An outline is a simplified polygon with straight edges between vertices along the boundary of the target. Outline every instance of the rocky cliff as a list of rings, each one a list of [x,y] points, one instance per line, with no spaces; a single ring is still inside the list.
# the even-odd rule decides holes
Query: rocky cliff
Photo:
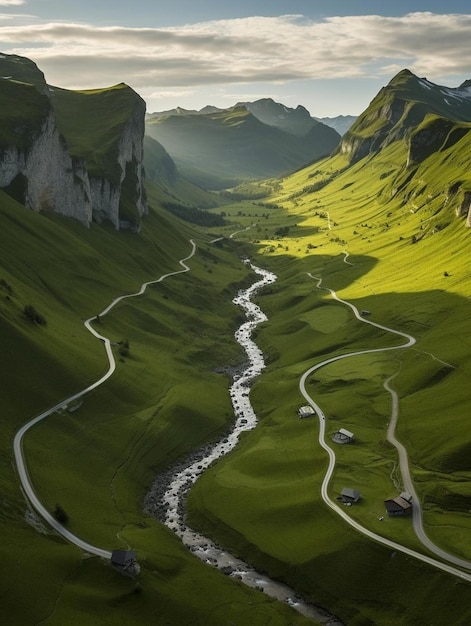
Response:
[[[450,129],[444,121],[459,123],[471,121],[471,86],[465,82],[457,88],[450,88],[434,84],[424,78],[419,78],[407,70],[403,70],[393,78],[387,86],[381,89],[365,111],[359,116],[341,141],[338,152],[347,155],[351,162],[355,162],[370,154],[375,153],[395,141],[402,139],[408,140],[415,134],[412,152],[421,157],[422,147],[433,149],[440,145]],[[444,122],[437,123],[418,134],[416,132],[418,128],[430,114],[442,119]]]
[[[83,106],[88,92],[70,92],[48,86],[42,73],[32,61],[15,55],[0,55],[0,187],[20,202],[35,211],[52,211],[75,219],[87,226],[93,221],[110,220],[116,228],[137,228],[146,209],[143,175],[143,148],[145,105],[142,99],[126,85],[120,85],[104,90],[93,90],[91,108],[98,109],[95,114]]]
[[[71,151],[79,158],[85,159],[89,178],[93,221],[100,223],[108,219],[117,228],[138,228],[141,218],[147,211],[147,207],[144,185],[143,148],[145,121],[145,102],[126,85],[120,84],[106,90],[71,94],[77,105],[93,125],[101,125],[101,114],[111,112],[118,102],[122,107],[123,119],[109,131],[107,127],[103,126],[106,137],[95,129],[87,147],[80,149],[81,140],[73,135],[78,131],[71,131],[69,124],[65,123],[60,109],[64,93],[60,99],[55,89],[53,98],[58,109],[60,125],[66,137],[70,141]],[[96,155],[101,152],[101,158],[97,160]],[[103,150],[102,140],[106,143]],[[72,96],[65,93],[66,98]],[[96,103],[101,99],[103,103]]]
[[[65,142],[58,130],[53,108],[32,136],[30,145],[23,148],[11,144],[0,152],[0,186],[8,191],[19,201],[35,211],[53,211],[78,220],[85,225],[89,224],[92,218],[90,186],[86,169],[83,161],[73,159],[69,153]]]

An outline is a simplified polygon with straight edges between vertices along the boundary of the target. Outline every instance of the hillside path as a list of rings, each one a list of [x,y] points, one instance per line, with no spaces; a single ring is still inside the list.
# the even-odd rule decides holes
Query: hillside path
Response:
[[[165,274],[154,280],[143,283],[138,292],[121,296],[115,299],[97,316],[87,319],[84,323],[85,327],[98,339],[104,343],[109,365],[108,371],[99,379],[81,391],[59,402],[32,419],[20,428],[14,438],[14,455],[19,477],[24,494],[35,511],[55,530],[67,540],[87,552],[111,560],[111,552],[93,545],[79,538],[57,521],[41,502],[34,489],[28,471],[23,448],[23,439],[26,433],[34,426],[52,414],[84,396],[101,385],[111,377],[116,367],[116,363],[110,340],[96,331],[91,324],[99,317],[103,317],[120,302],[125,299],[142,295],[148,286],[162,281],[171,276],[186,272],[191,269],[185,263],[195,254],[196,248],[194,241],[190,240],[192,247],[191,253],[178,262],[184,268]]]
[[[428,564],[467,581],[471,583],[471,573],[463,572],[458,566],[471,571],[471,562],[465,560],[446,552],[434,544],[427,536],[423,526],[421,505],[416,493],[410,473],[406,448],[395,438],[395,430],[398,414],[398,395],[390,386],[390,382],[394,376],[390,377],[384,384],[385,389],[391,393],[392,399],[392,413],[387,435],[388,439],[398,450],[403,483],[405,488],[413,497],[413,527],[418,538],[424,546],[437,556],[452,564],[444,563],[377,534],[364,527],[349,516],[344,509],[331,499],[328,493],[328,487],[335,468],[336,459],[334,450],[327,444],[325,437],[325,415],[321,408],[312,398],[306,390],[306,379],[316,371],[329,364],[343,359],[366,354],[404,349],[410,347],[416,343],[415,338],[411,335],[382,325],[362,317],[355,305],[338,297],[335,291],[326,287],[321,287],[322,279],[309,273],[309,277],[317,281],[317,288],[327,290],[334,299],[350,308],[358,320],[404,338],[406,342],[396,346],[386,347],[362,350],[331,357],[320,362],[306,370],[300,379],[299,386],[301,393],[309,404],[316,412],[319,419],[319,443],[326,451],[329,457],[329,464],[321,486],[321,494],[324,501],[332,510],[358,531],[377,542],[404,553]]]

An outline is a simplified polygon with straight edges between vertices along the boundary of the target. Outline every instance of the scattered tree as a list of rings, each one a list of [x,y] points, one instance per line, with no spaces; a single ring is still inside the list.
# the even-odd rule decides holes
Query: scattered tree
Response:
[[[46,320],[43,315],[38,312],[34,306],[30,305],[25,305],[23,312],[26,318],[33,323],[40,325],[46,325]]]
[[[61,505],[57,504],[56,503],[53,513],[54,518],[59,522],[62,524],[67,524],[69,520],[69,516],[68,515],[62,507]]]
[[[9,283],[4,279],[2,279],[4,278],[0,279],[0,286],[10,295],[14,294],[13,293],[13,289]]]
[[[119,347],[118,351],[120,355],[120,356],[125,357],[129,356],[129,340],[127,339],[123,339],[123,340],[119,342]]]

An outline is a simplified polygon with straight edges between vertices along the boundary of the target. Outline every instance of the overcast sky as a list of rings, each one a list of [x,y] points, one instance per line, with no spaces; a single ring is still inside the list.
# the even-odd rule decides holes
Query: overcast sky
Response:
[[[208,104],[227,108],[239,101],[270,97],[291,107],[302,104],[315,116],[361,113],[380,89],[400,70],[406,68],[436,83],[454,87],[471,77],[471,8],[469,0],[426,1],[402,0],[387,2],[368,0],[165,0],[131,0],[125,3],[113,0],[0,0],[0,52],[25,56],[36,62],[50,84],[72,89],[103,87],[120,82],[126,82],[143,96],[149,112],[164,110],[178,106],[197,110]]]

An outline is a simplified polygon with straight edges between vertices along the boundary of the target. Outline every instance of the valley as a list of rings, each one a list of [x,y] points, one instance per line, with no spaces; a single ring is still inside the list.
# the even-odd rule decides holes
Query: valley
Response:
[[[80,92],[56,91],[40,97],[31,90],[46,84],[30,64],[15,60],[24,73],[7,88],[28,93],[41,121],[46,113],[51,150],[57,150],[53,188],[47,189],[47,177],[33,177],[30,156],[44,141],[43,126],[35,118],[10,170],[4,163],[0,204],[1,283],[0,328],[4,359],[1,434],[2,621],[21,624],[136,624],[274,625],[326,623],[332,618],[343,624],[468,624],[471,617],[468,601],[471,554],[471,476],[468,426],[471,349],[469,338],[469,250],[470,146],[466,86],[443,97],[443,89],[404,71],[397,75],[339,140],[336,148],[284,173],[238,171],[231,187],[209,191],[186,179],[163,144],[144,134],[143,104],[127,86]],[[236,426],[238,443],[191,469],[193,486],[167,520],[148,505],[152,485],[201,450],[215,450]],[[280,602],[205,563],[181,542],[182,529],[206,537],[218,552],[245,564],[264,579],[290,588],[289,602]],[[247,320],[233,300],[250,291],[260,275],[278,277],[256,292],[248,316],[255,361],[251,363],[235,335]],[[261,123],[237,107],[230,114],[211,111],[218,135],[248,124],[254,139]],[[141,571],[136,578],[123,576],[108,564],[113,549],[135,550]],[[389,517],[384,502],[413,486],[412,516]],[[81,213],[56,201],[63,181],[72,196],[80,191]],[[349,508],[337,502],[343,487],[358,489],[362,497]],[[324,611],[323,618],[302,615],[291,606],[300,600]],[[341,427],[355,434],[351,444],[339,446],[330,441]],[[312,418],[298,419],[297,410],[306,402],[316,410]],[[430,544],[425,546],[415,532],[419,517]],[[179,483],[173,492],[157,499],[156,508],[177,497]],[[81,538],[81,548],[63,539],[61,534]],[[281,131],[262,129],[263,136],[279,139]],[[34,197],[50,199],[39,207],[27,203]],[[407,451],[408,476],[398,448]],[[114,114],[109,128],[104,125],[109,106]],[[221,182],[227,162],[211,179]],[[265,315],[251,328],[256,309]],[[32,505],[57,531],[35,514]]]

